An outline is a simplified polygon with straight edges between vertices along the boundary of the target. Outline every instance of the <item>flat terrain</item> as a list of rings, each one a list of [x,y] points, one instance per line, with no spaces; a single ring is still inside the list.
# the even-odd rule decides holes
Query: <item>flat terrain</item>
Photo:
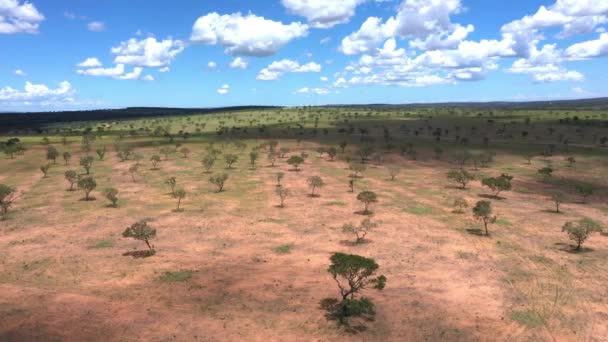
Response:
[[[4,221],[0,221],[0,341],[52,340],[243,341],[606,341],[608,337],[608,235],[591,235],[581,252],[574,252],[568,237],[561,229],[565,222],[589,217],[608,226],[608,155],[600,140],[608,133],[602,112],[511,111],[417,109],[408,113],[398,109],[373,112],[363,109],[316,108],[276,110],[49,126],[43,135],[19,135],[26,153],[0,159],[0,182],[17,188],[20,195]],[[388,281],[384,291],[364,290],[363,294],[374,301],[377,312],[373,320],[360,320],[354,332],[328,319],[321,303],[326,298],[338,298],[339,291],[327,270],[330,254],[339,251],[374,258]],[[504,173],[513,175],[513,189],[491,199],[498,220],[490,226],[490,237],[478,235],[483,225],[471,215],[471,206],[492,194],[479,180]],[[64,171],[84,172],[78,161],[84,155],[81,131],[89,126],[95,136],[90,155],[96,157],[90,172],[97,182],[92,201],[83,201],[83,191],[68,191]],[[361,222],[363,205],[355,198],[363,189],[377,192],[379,202],[370,206],[378,226],[362,244],[353,245],[353,236],[342,233],[343,224]],[[477,177],[464,191],[446,179],[447,171],[461,167],[453,158],[466,150],[474,155],[493,151],[495,159],[483,167],[468,160],[463,167]],[[157,231],[154,256],[134,259],[132,252],[146,249],[144,242],[121,237],[126,227],[145,218]],[[362,145],[374,145],[375,153],[349,193],[349,158],[357,162]],[[248,164],[251,149],[273,140],[290,150],[272,167],[267,158],[268,146],[262,147],[254,169]],[[44,179],[39,167],[45,163],[48,144],[73,155],[67,166],[60,156]],[[127,146],[144,156],[134,182],[129,169],[136,161],[121,161],[114,150]],[[174,177],[187,194],[178,213],[166,179]],[[277,172],[284,172],[283,186],[291,190],[282,209],[275,193]],[[101,192],[110,186],[119,190],[118,208],[111,208]],[[213,149],[221,151],[210,173],[206,173],[200,161]],[[309,156],[298,172],[286,163],[287,157],[305,152]],[[326,183],[312,198],[306,179],[319,175]],[[584,182],[596,189],[584,205],[575,187]],[[223,172],[230,176],[220,194],[208,178]],[[558,215],[549,196],[555,190],[566,197]],[[470,204],[463,214],[454,213],[453,201],[462,196]],[[165,159],[160,148],[189,148],[188,158],[173,152]],[[316,153],[317,147],[336,147],[339,152],[335,159]],[[223,156],[232,152],[240,157],[233,169],[226,169]],[[545,181],[536,170],[549,166],[556,171]],[[163,159],[154,171],[149,159],[156,153]],[[108,151],[100,161],[94,151],[104,145]],[[397,166],[400,171],[392,181],[388,170]],[[527,153],[535,155],[530,164],[521,156]],[[439,128],[443,131],[439,142],[433,133]],[[341,141],[348,142],[343,153],[338,146]],[[566,158],[574,157],[576,162],[570,166]]]

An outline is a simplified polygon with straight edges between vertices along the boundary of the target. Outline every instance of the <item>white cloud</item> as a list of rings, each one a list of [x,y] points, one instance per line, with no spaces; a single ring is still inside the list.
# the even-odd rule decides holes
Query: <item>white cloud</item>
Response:
[[[207,65],[208,68],[212,69],[217,67],[217,63],[216,63],[213,61],[209,61]]]
[[[43,84],[33,84],[27,81],[23,91],[18,90],[10,87],[5,87],[0,89],[0,101],[32,101],[55,100],[69,101],[72,97],[75,91],[69,82],[65,81],[60,83],[58,88],[52,89]]]
[[[301,88],[294,93],[304,94],[313,93],[319,95],[323,95],[330,94],[331,92],[329,89],[325,88],[313,88],[303,87],[305,88]]]
[[[185,49],[185,43],[179,40],[174,40],[170,38],[158,42],[155,37],[150,37],[140,40],[132,38],[127,41],[121,42],[119,46],[111,48],[111,52],[116,56],[113,63],[131,65],[141,67],[164,67],[169,66],[175,57]]]
[[[39,25],[45,18],[32,3],[26,1],[22,3],[21,0],[0,0],[0,34],[5,34],[28,33],[33,34],[38,33]]]
[[[96,21],[91,21],[93,22],[89,22],[87,25],[88,30],[94,32],[101,32],[106,30],[106,27],[104,22]]]
[[[102,64],[97,58],[91,57],[89,58],[88,58],[82,62],[77,64],[78,67],[85,68],[95,68],[100,67],[103,65]]]
[[[18,76],[27,76],[27,73],[20,69],[16,69],[18,70],[15,70],[14,74]]]
[[[324,45],[330,43],[332,39],[331,37],[326,37],[320,40],[320,44]]]
[[[282,47],[294,39],[306,36],[308,32],[308,26],[299,22],[295,22],[288,25],[251,14],[244,16],[239,13],[227,15],[221,15],[214,12],[198,18],[192,28],[191,42],[209,45],[220,45],[225,47],[227,53],[234,55],[257,56],[257,57],[274,55]]]
[[[339,48],[345,55],[352,55],[364,53],[371,51],[380,43],[386,39],[386,38],[394,36],[397,23],[394,18],[390,18],[384,25],[381,18],[375,17],[369,17],[362,25],[358,31],[351,34],[343,39]]]
[[[142,73],[143,69],[144,68],[138,67],[134,67],[132,71],[116,77],[117,78],[123,80],[135,80],[139,79]]]
[[[272,62],[269,66],[261,70],[258,74],[256,78],[259,80],[267,81],[276,80],[280,78],[284,73],[296,73],[317,72],[321,72],[321,65],[314,62],[310,62],[306,64],[300,65],[298,62],[287,59]]]
[[[143,80],[148,81],[154,81],[155,79],[152,75],[148,74],[142,78]]]
[[[577,60],[604,56],[608,56],[608,33],[601,33],[599,38],[595,40],[592,40],[574,44],[565,50],[565,54],[569,59]]]
[[[320,81],[325,82],[329,81],[328,80],[328,78],[329,77],[324,76],[320,77]]]
[[[537,82],[549,82],[566,81],[579,82],[584,80],[584,76],[580,73],[576,71],[558,70],[558,71],[539,74],[534,75],[534,80]]]
[[[248,66],[248,62],[244,59],[240,57],[237,57],[233,59],[234,60],[230,63],[230,67],[234,69],[246,69]]]
[[[131,72],[126,72],[124,64],[117,64],[113,67],[109,68],[105,68],[101,66],[97,67],[93,67],[78,69],[77,73],[84,76],[109,77],[116,79],[125,80],[136,80],[140,79],[143,69],[142,67],[134,67]],[[151,77],[153,76],[147,75]]]
[[[288,10],[292,14],[305,17],[311,25],[316,28],[330,28],[338,24],[346,23],[354,16],[356,7],[366,0],[282,0],[281,2]]]
[[[166,66],[167,67],[163,67],[157,70],[160,71],[158,72],[165,73],[170,71],[170,67]]]
[[[221,95],[225,95],[229,93],[230,87],[229,85],[225,84],[218,89],[217,88],[217,93]]]

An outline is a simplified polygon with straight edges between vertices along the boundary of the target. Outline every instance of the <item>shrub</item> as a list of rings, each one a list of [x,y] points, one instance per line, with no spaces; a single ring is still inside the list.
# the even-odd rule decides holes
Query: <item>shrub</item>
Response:
[[[560,204],[563,203],[565,197],[563,193],[559,192],[554,192],[556,193],[551,194],[551,200],[554,202],[555,206],[555,211],[556,213],[560,213]]]
[[[107,199],[111,202],[111,206],[115,208],[117,207],[117,203],[118,199],[117,194],[118,196],[118,190],[114,188],[106,188],[103,193],[105,198]]]
[[[485,231],[485,235],[489,237],[488,225],[496,222],[497,218],[496,216],[492,216],[492,206],[490,201],[480,201],[476,203],[476,206],[472,210],[475,218],[482,221],[484,225]]]
[[[149,243],[150,239],[156,237],[156,229],[154,229],[148,225],[147,221],[143,220],[133,224],[127,228],[121,235],[126,238],[131,238],[145,242],[149,249],[148,254],[151,255],[155,254],[154,247]]]
[[[358,244],[365,240],[366,235],[370,232],[377,227],[377,224],[373,222],[368,218],[366,218],[361,221],[360,225],[357,226],[351,223],[346,224],[342,227],[343,233],[354,234],[356,238],[355,244]]]
[[[52,145],[49,145],[47,148],[47,152],[46,156],[47,160],[52,160],[54,165],[56,162],[56,160],[59,154],[58,150]]]
[[[177,207],[175,211],[178,212],[183,211],[183,209],[180,209],[181,201],[185,198],[187,194],[185,190],[182,188],[180,188],[173,191],[173,197],[177,199],[178,201],[177,203]]]
[[[277,187],[281,187],[282,186],[281,182],[284,177],[285,174],[282,172],[278,172],[276,175]]]
[[[331,161],[334,161],[338,151],[337,152],[337,148],[333,147],[328,148],[327,151],[326,151]]]
[[[316,196],[315,193],[315,189],[318,188],[322,188],[325,184],[321,177],[317,176],[312,176],[308,178],[307,182],[311,190],[310,196],[312,197]]]
[[[4,184],[0,184],[0,219],[5,220],[8,214],[8,211],[14,202],[16,198],[16,190],[9,186]]]
[[[254,151],[253,151],[249,153],[251,169],[255,169],[255,164],[259,156],[259,153]]]
[[[66,152],[63,153],[63,158],[66,166],[67,165],[68,165],[70,160],[71,160],[72,155],[71,154],[71,153],[66,151]]]
[[[78,187],[85,192],[85,200],[88,201],[92,199],[89,196],[90,192],[96,188],[97,184],[95,180],[91,177],[87,177],[81,177],[78,181]]]
[[[587,198],[592,195],[595,189],[595,187],[591,184],[584,183],[580,183],[576,185],[576,189],[578,193],[582,196],[582,203],[587,203]]]
[[[540,169],[539,168],[538,172],[543,178],[545,181],[549,179],[552,175],[554,171],[551,167],[544,167]]]
[[[208,155],[203,158],[202,163],[205,173],[210,173],[213,166],[215,162],[216,158],[211,155]]]
[[[156,154],[151,156],[150,160],[152,163],[152,169],[154,170],[158,170],[157,164],[158,165],[161,161],[161,157],[158,155]]]
[[[470,173],[467,171],[463,169],[459,169],[457,170],[452,170],[447,173],[447,176],[448,180],[455,182],[459,184],[460,184],[461,189],[466,189],[467,184],[471,181],[474,180],[474,176]]]
[[[358,175],[366,170],[366,166],[364,164],[360,163],[350,163],[349,166],[349,170],[353,173],[351,173],[350,177],[355,178],[361,177]]]
[[[352,178],[348,180],[349,188],[349,192],[352,193],[354,192],[355,181],[356,180]]]
[[[171,191],[171,195],[175,195],[175,188],[177,184],[176,177],[170,177],[165,181],[165,185],[166,184],[170,187]]]
[[[304,164],[304,158],[300,156],[296,155],[294,155],[287,159],[287,164],[293,166],[296,171],[299,171],[299,167],[303,162]]]
[[[44,165],[40,166],[40,169],[43,174],[43,178],[46,178],[51,165],[49,164]]]
[[[568,222],[562,227],[562,231],[567,233],[570,239],[576,243],[575,251],[579,251],[582,245],[587,239],[591,233],[598,232],[602,232],[604,228],[597,222],[588,218],[584,218],[576,222]]]
[[[228,154],[224,156],[225,161],[227,165],[227,168],[230,169],[232,168],[232,165],[238,161],[238,156],[234,154]]]
[[[80,159],[80,165],[85,169],[86,175],[89,175],[90,174],[90,170],[92,166],[94,159],[92,156],[85,156]]]
[[[66,180],[70,183],[70,188],[67,190],[69,191],[73,191],[74,184],[77,182],[78,178],[77,172],[73,170],[67,170],[69,171],[65,171],[64,176]]]
[[[482,179],[482,185],[486,186],[494,192],[493,196],[498,199],[499,194],[504,191],[508,191],[512,189],[511,181],[513,178],[512,176],[505,174],[500,175],[502,176],[496,177],[490,177]]]
[[[465,198],[459,197],[460,198],[456,198],[453,203],[454,211],[456,213],[463,213],[464,211],[464,209],[468,208],[469,205]]]
[[[128,170],[131,175],[132,181],[135,182],[136,180],[135,175],[138,171],[139,169],[139,165],[137,164],[130,166],[129,170]]]
[[[210,182],[218,187],[218,192],[222,192],[224,188],[224,185],[228,178],[228,174],[219,174],[221,175],[216,175],[212,176],[209,180]]]
[[[98,149],[96,150],[96,154],[97,154],[100,161],[104,159],[106,152],[106,148],[104,145],[103,149]]]
[[[191,153],[190,149],[189,149],[186,147],[182,147],[179,151],[183,156],[183,158],[188,158],[189,154]]]
[[[271,168],[272,167],[276,167],[275,166],[277,159],[277,153],[272,151],[271,151],[267,153],[267,158],[270,163]]]
[[[377,194],[371,191],[362,191],[364,192],[360,192],[357,196],[357,200],[361,201],[364,205],[364,209],[362,213],[367,215],[371,213],[369,210],[369,205],[377,202]]]
[[[284,187],[277,187],[275,191],[280,200],[280,204],[279,207],[283,208],[284,206],[284,202],[286,198],[289,194],[290,193],[288,189]]]

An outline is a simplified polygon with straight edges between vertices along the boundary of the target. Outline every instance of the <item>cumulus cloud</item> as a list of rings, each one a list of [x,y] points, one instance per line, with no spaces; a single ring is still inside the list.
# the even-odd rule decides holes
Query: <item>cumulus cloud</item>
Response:
[[[143,67],[135,67],[129,72],[126,71],[124,64],[117,64],[113,67],[104,68],[99,62],[99,65],[94,67],[83,67],[77,70],[77,74],[85,76],[104,77],[108,77],[121,80],[136,80],[140,79],[143,71]],[[149,81],[154,79],[151,75],[147,75],[144,79]],[[85,62],[79,64],[79,66],[89,60],[88,58]],[[88,63],[92,65],[95,65],[95,63]],[[97,63],[100,61],[95,59]]]
[[[102,64],[97,58],[91,57],[86,59],[82,62],[77,64],[78,67],[85,68],[93,68],[100,67],[103,65]]]
[[[153,37],[150,37],[140,40],[132,38],[127,41],[121,42],[120,45],[112,48],[111,53],[116,56],[113,63],[131,65],[138,67],[165,67],[170,65],[176,56],[182,52],[185,48],[185,43],[179,40],[173,40],[171,37],[160,41]]]
[[[217,88],[217,93],[221,95],[225,95],[229,93],[230,87],[229,85],[225,84],[218,89]]]
[[[217,67],[217,63],[213,61],[209,61],[207,64],[207,67],[211,69],[215,68]]]
[[[230,68],[237,69],[246,69],[248,66],[248,62],[244,59],[240,57],[235,57],[230,64]]]
[[[295,93],[302,94],[307,94],[311,93],[319,95],[326,95],[331,93],[331,91],[329,89],[325,88],[311,88],[305,87],[297,90]]]
[[[310,62],[306,64],[301,65],[298,62],[287,59],[272,62],[269,66],[261,70],[258,74],[256,78],[259,80],[267,81],[276,80],[280,78],[284,73],[296,73],[317,72],[321,72],[321,65],[314,62]]]
[[[574,60],[578,60],[591,58],[604,56],[608,56],[608,33],[601,33],[599,38],[595,40],[591,40],[579,43],[574,44],[565,50],[565,55],[569,58]]]
[[[28,33],[33,34],[38,33],[39,25],[45,18],[32,3],[26,1],[22,2],[21,0],[0,0],[0,34],[5,34]]]
[[[30,82],[26,82],[24,90],[20,90],[9,87],[0,88],[0,101],[39,101],[58,100],[67,101],[71,99],[75,91],[70,83],[66,81],[62,81],[57,88],[52,89],[43,84],[33,84]]]
[[[27,76],[27,73],[20,69],[16,69],[18,70],[15,70],[14,74],[18,76]]]
[[[89,22],[87,25],[88,30],[94,32],[101,32],[106,30],[106,27],[104,22],[96,21],[91,21],[93,22]]]
[[[292,14],[306,18],[312,27],[319,28],[330,28],[336,25],[346,23],[354,16],[356,7],[366,0],[282,0],[281,2],[286,9]]]
[[[228,15],[223,15],[213,12],[197,19],[193,26],[190,40],[194,43],[209,45],[220,45],[224,47],[226,52],[232,55],[254,56],[258,57],[274,55],[282,47],[294,39],[307,36],[308,32],[308,25],[297,22],[286,24],[250,14],[243,16],[240,12]]]

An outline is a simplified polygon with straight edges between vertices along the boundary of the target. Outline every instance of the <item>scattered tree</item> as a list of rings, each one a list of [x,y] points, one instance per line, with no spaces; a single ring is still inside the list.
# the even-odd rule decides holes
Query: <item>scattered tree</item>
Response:
[[[98,149],[96,150],[96,154],[97,154],[100,161],[104,159],[106,152],[106,148],[104,145],[102,149]]]
[[[8,214],[8,211],[16,199],[16,190],[9,186],[4,184],[0,184],[0,219],[5,220]]]
[[[311,189],[310,197],[316,197],[315,190],[317,188],[322,188],[325,184],[321,177],[317,176],[310,176],[307,181],[309,186]]]
[[[554,202],[555,206],[555,211],[556,213],[560,213],[560,204],[563,203],[565,197],[563,193],[559,192],[555,192],[551,194],[551,200]]]
[[[361,221],[361,223],[357,226],[351,223],[346,224],[342,227],[343,233],[354,234],[356,238],[355,244],[359,244],[364,241],[367,234],[377,227],[377,225],[374,221],[373,223],[370,218],[366,218]]]
[[[545,181],[552,177],[552,175],[554,171],[551,167],[544,167],[540,169],[539,168],[538,172],[543,178]]]
[[[139,169],[139,165],[138,164],[134,164],[128,170],[131,175],[132,181],[135,182],[136,182],[136,180],[135,176]]]
[[[95,180],[91,177],[89,176],[87,177],[81,177],[78,181],[78,187],[85,192],[85,201],[88,201],[93,199],[89,197],[90,192],[96,188],[97,184]]]
[[[149,248],[148,255],[154,255],[155,253],[154,247],[150,244],[149,240],[156,237],[156,230],[149,226],[146,220],[143,220],[133,224],[129,227],[123,232],[122,236],[126,238],[133,238],[145,242],[148,248]]]
[[[255,151],[251,151],[249,155],[250,157],[250,161],[251,169],[255,169],[255,164],[259,156],[259,153]]]
[[[276,175],[277,187],[281,187],[282,186],[281,182],[284,177],[285,174],[282,172],[278,172]]]
[[[111,206],[115,208],[117,207],[118,196],[118,190],[114,188],[106,188],[104,191],[104,197],[110,201],[111,202]]]
[[[52,160],[54,165],[56,162],[56,160],[59,155],[59,153],[57,149],[52,145],[49,145],[47,148],[47,152],[46,156],[47,160]]]
[[[371,191],[362,191],[364,192],[360,192],[357,196],[357,200],[361,201],[364,205],[364,210],[361,212],[365,215],[367,215],[371,213],[371,211],[369,211],[369,205],[377,202],[377,194]]]
[[[284,208],[284,202],[286,198],[289,194],[290,193],[288,189],[284,187],[277,187],[275,191],[280,200],[280,204],[279,206],[280,208]]]
[[[584,218],[576,222],[568,222],[562,227],[562,231],[567,233],[570,239],[574,241],[576,244],[575,250],[580,252],[582,244],[586,241],[590,234],[603,231],[603,226],[597,222],[588,218]]]
[[[293,155],[287,160],[287,164],[293,166],[295,171],[299,171],[299,165],[303,163],[304,163],[304,158],[301,156],[297,155]]]
[[[47,175],[51,165],[50,164],[46,164],[41,166],[40,165],[40,169],[43,174],[43,178],[47,178]]]
[[[178,151],[182,154],[183,158],[188,158],[189,154],[191,153],[190,149],[186,148],[188,147],[183,147]]]
[[[187,195],[186,191],[182,188],[178,188],[180,189],[176,189],[173,193],[173,197],[177,199],[178,200],[177,207],[175,211],[178,212],[182,211],[184,210],[180,208],[181,202],[186,196]]]
[[[494,198],[498,198],[500,193],[504,191],[508,191],[512,189],[512,185],[511,183],[513,176],[507,174],[503,174],[498,177],[490,177],[482,179],[482,185],[486,186],[491,189],[494,193]]]
[[[67,190],[69,191],[73,191],[74,184],[77,182],[78,178],[77,172],[73,170],[67,170],[69,171],[65,171],[64,176],[66,180],[70,183],[70,188]]]
[[[202,163],[205,173],[210,173],[213,166],[215,162],[215,158],[213,156],[209,155],[208,155],[203,158]]]
[[[392,165],[388,167],[388,169],[391,181],[394,181],[396,177],[400,172],[400,168],[396,165]]]
[[[68,165],[70,161],[72,156],[71,153],[66,151],[66,152],[63,153],[63,158],[66,166]]]
[[[461,185],[461,189],[466,189],[467,184],[471,181],[474,180],[474,176],[470,173],[467,171],[463,169],[460,169],[456,170],[452,170],[447,173],[447,176],[448,180],[455,182]]]
[[[570,167],[574,166],[575,162],[576,164],[576,159],[573,157],[571,156],[566,159],[568,163],[569,168]]]
[[[238,156],[234,154],[228,154],[224,156],[224,158],[228,169],[232,169],[232,165],[238,161]]]
[[[175,196],[175,189],[177,184],[176,177],[170,177],[165,181],[165,185],[166,184],[170,187],[171,191],[171,195]]]
[[[456,198],[453,203],[453,207],[455,208],[453,212],[456,213],[460,213],[458,214],[464,213],[464,209],[468,208],[469,205],[467,201],[462,197],[458,197],[460,198]]]
[[[488,225],[496,222],[497,217],[492,215],[492,206],[490,201],[479,201],[476,205],[472,210],[475,218],[482,221],[484,225],[485,231],[485,235],[489,237]]]
[[[576,189],[578,193],[582,196],[582,203],[585,204],[587,203],[587,198],[593,194],[595,189],[595,188],[592,184],[586,183],[580,183],[576,185]]]
[[[350,163],[349,166],[349,170],[353,173],[351,173],[350,177],[355,178],[359,178],[360,176],[361,175],[358,175],[366,170],[366,168],[365,164],[361,163]]]
[[[158,155],[156,154],[151,156],[150,160],[152,163],[152,170],[157,170],[159,169],[157,165],[161,162],[161,157]]]
[[[224,188],[224,185],[228,178],[228,174],[219,174],[221,175],[216,175],[212,176],[209,180],[210,182],[218,187],[218,192],[222,192]]]
[[[92,156],[85,156],[80,159],[80,165],[85,169],[86,175],[89,175],[90,174],[90,170],[92,166],[94,159]]]

